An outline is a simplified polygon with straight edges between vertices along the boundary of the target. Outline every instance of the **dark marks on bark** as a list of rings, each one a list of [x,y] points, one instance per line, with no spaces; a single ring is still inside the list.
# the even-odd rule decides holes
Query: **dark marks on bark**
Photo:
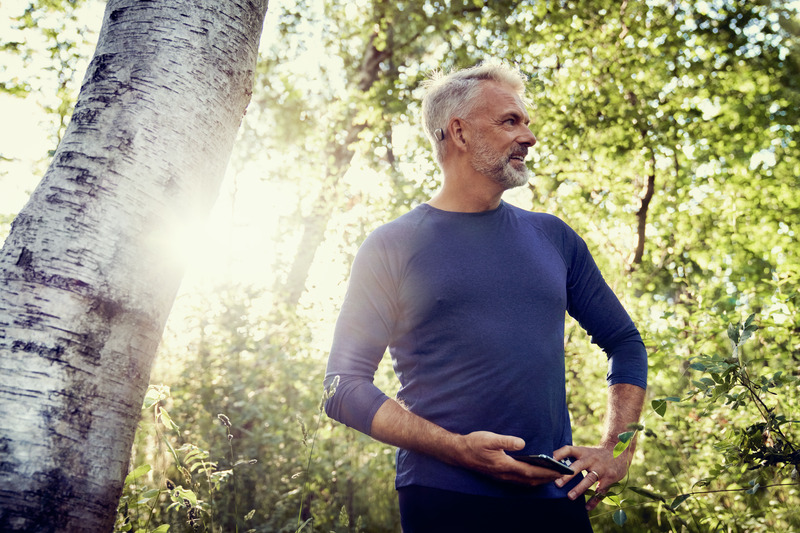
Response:
[[[64,353],[64,347],[60,345],[58,346],[49,346],[31,341],[23,341],[17,340],[12,343],[11,348],[12,352],[22,352],[35,354],[48,359],[55,360],[61,360]]]
[[[33,252],[28,249],[23,247],[16,263],[16,266],[22,269],[27,269],[31,266],[33,259]]]

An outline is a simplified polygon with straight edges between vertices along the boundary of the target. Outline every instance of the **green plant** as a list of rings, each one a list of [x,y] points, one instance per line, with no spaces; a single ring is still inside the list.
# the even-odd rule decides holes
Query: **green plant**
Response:
[[[650,406],[658,416],[665,417],[669,403],[674,404],[679,413],[684,413],[699,426],[707,421],[717,421],[717,428],[698,431],[692,436],[694,449],[701,450],[701,435],[707,435],[714,453],[712,466],[698,469],[703,475],[693,482],[689,490],[682,487],[670,445],[661,441],[653,430],[645,430],[647,436],[652,437],[671,473],[677,492],[659,491],[644,487],[627,487],[630,491],[657,505],[659,512],[666,512],[678,525],[694,530],[716,530],[710,525],[715,523],[713,516],[697,518],[690,509],[682,517],[677,514],[686,509],[685,504],[701,496],[715,496],[724,498],[726,494],[743,494],[755,499],[763,489],[798,487],[797,474],[800,461],[797,440],[797,420],[790,419],[781,409],[781,400],[791,405],[797,389],[796,369],[775,370],[767,361],[747,357],[745,346],[759,328],[755,323],[755,315],[751,315],[744,321],[729,324],[727,328],[730,350],[725,356],[717,352],[691,357],[687,369],[701,374],[691,380],[691,388],[682,399],[674,396],[654,399]],[[751,500],[749,505],[757,506],[757,500]],[[725,507],[736,507],[729,501]]]
[[[308,450],[308,458],[305,471],[305,475],[298,513],[296,533],[300,533],[306,526],[312,522],[313,517],[303,521],[302,516],[305,499],[308,488],[308,477],[310,472],[316,439],[324,414],[324,406],[326,401],[335,394],[339,381],[339,376],[336,376],[332,382],[323,392],[321,400],[318,407],[316,427],[310,437],[310,446],[309,443],[309,435],[306,427],[301,417],[298,414],[298,421],[300,425],[303,436],[303,444]],[[343,506],[340,512],[340,522],[349,526],[349,517],[345,507]]]
[[[217,462],[211,461],[209,452],[192,443],[185,443],[176,449],[170,441],[170,436],[174,438],[179,428],[163,405],[171,398],[169,386],[151,385],[146,394],[143,405],[143,411],[152,411],[152,425],[158,442],[166,448],[173,463],[157,470],[147,463],[135,467],[125,479],[123,492],[118,509],[115,531],[141,533],[164,533],[171,527],[169,522],[172,510],[185,513],[184,521],[192,531],[216,531],[215,514],[218,510],[214,503],[215,495],[229,480],[233,491],[234,507],[237,501],[234,469],[242,465],[255,464],[255,460],[233,462],[232,425],[227,415],[219,414],[218,418],[226,428],[230,452],[230,468],[220,469]],[[169,479],[171,471],[174,479],[181,479],[181,484]],[[168,430],[169,434],[161,434],[161,425]],[[238,532],[238,519],[232,528]],[[234,517],[239,517],[238,508],[234,509]],[[252,511],[246,518],[252,517]]]

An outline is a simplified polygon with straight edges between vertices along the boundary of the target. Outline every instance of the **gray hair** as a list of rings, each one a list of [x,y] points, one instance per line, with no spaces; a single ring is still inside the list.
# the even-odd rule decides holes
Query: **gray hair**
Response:
[[[479,90],[482,81],[494,81],[509,86],[522,98],[524,94],[526,78],[519,70],[501,62],[489,61],[466,69],[451,71],[448,75],[436,70],[422,86],[427,90],[422,100],[422,117],[425,133],[432,144],[435,156],[440,165],[443,163],[447,145],[436,136],[436,130],[440,129],[444,132],[452,119],[456,117],[468,118],[478,103]]]

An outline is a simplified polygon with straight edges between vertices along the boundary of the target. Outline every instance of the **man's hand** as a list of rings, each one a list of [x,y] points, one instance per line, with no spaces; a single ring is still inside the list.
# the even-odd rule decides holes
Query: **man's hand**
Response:
[[[630,461],[629,449],[616,458],[613,457],[613,447],[609,448],[604,446],[592,447],[564,446],[554,452],[553,456],[557,461],[570,457],[573,461],[570,467],[577,472],[584,471],[588,472],[582,481],[570,490],[568,497],[574,500],[583,494],[596,483],[595,495],[586,503],[587,510],[591,511],[599,504],[610,486],[626,477]],[[574,477],[574,475],[560,477],[556,482],[557,486],[562,487]]]
[[[518,451],[524,448],[525,444],[524,440],[514,436],[504,435],[483,431],[479,431],[464,435],[452,433],[404,409],[395,400],[386,400],[379,409],[372,421],[371,436],[385,443],[426,454],[452,465],[474,470],[501,480],[532,486],[544,484],[558,479],[561,475],[550,470],[533,466],[514,459],[505,451]]]
[[[595,494],[586,504],[587,510],[593,510],[602,499],[610,486],[625,477],[633,457],[635,446],[635,439],[629,445],[625,451],[616,458],[613,457],[613,450],[618,440],[618,435],[627,430],[629,424],[638,421],[646,392],[642,388],[629,384],[616,384],[609,387],[609,391],[604,436],[599,446],[593,447],[563,446],[554,452],[553,456],[557,461],[568,457],[573,459],[571,466],[576,472],[583,471],[587,472],[585,478],[568,493],[568,498],[575,500],[596,483]],[[573,476],[565,476],[556,482],[557,487],[564,486]]]
[[[451,463],[483,473],[501,480],[532,486],[548,483],[558,479],[561,475],[551,470],[530,465],[512,458],[505,451],[517,451],[523,449],[525,445],[525,441],[517,437],[482,431],[478,431],[463,436],[457,453]]]

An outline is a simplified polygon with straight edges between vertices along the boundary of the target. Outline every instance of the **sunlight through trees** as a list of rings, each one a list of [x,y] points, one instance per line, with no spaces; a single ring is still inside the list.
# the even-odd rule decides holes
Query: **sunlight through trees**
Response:
[[[331,422],[320,411],[322,377],[333,325],[355,251],[369,231],[426,200],[438,185],[436,168],[419,123],[419,86],[431,70],[467,66],[492,56],[515,64],[528,75],[529,111],[538,143],[531,153],[532,185],[504,197],[518,207],[557,214],[585,238],[595,259],[641,330],[651,356],[648,400],[631,475],[591,517],[595,530],[763,532],[800,529],[798,365],[800,361],[800,248],[796,234],[800,208],[800,3],[774,0],[644,1],[581,0],[552,2],[273,0],[268,7],[252,93],[211,219],[181,215],[160,226],[159,242],[173,261],[189,263],[158,351],[116,518],[116,531],[248,531],[399,531],[392,450]],[[0,236],[3,240],[65,135],[98,32],[103,6],[94,1],[5,2],[0,11],[8,35],[0,49],[0,106],[24,112],[5,122],[0,144]],[[567,384],[576,443],[596,441],[604,404],[605,358],[576,325],[567,321]],[[384,360],[377,378],[386,392],[397,390],[390,363]],[[36,151],[24,150],[13,139],[37,137]],[[14,350],[0,341],[0,358],[8,360]],[[174,110],[162,107],[154,117],[167,121]],[[1,382],[18,383],[18,372],[11,372]],[[0,325],[9,322],[0,306]]]

